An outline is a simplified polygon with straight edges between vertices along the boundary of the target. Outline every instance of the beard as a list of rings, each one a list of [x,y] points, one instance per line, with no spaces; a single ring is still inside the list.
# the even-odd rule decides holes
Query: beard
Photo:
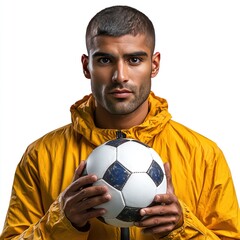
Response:
[[[138,86],[134,86],[128,83],[114,83],[110,85],[103,89],[97,87],[99,86],[92,87],[92,91],[95,98],[98,104],[100,104],[105,110],[111,114],[116,115],[126,115],[132,113],[140,107],[147,99],[149,95],[151,87],[151,81],[146,81],[148,84]],[[117,98],[110,94],[114,89],[127,89],[132,92],[131,93],[129,97],[123,98]]]

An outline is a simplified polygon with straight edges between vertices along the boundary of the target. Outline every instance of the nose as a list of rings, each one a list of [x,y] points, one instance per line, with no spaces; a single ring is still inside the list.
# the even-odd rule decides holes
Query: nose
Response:
[[[119,61],[115,66],[112,77],[112,81],[117,82],[124,82],[128,81],[128,71],[127,64],[124,63],[124,61]]]

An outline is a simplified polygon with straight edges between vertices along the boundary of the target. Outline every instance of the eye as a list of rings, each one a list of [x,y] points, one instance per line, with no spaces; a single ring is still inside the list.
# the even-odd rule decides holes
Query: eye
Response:
[[[133,65],[137,65],[141,63],[142,61],[142,59],[138,57],[132,57],[129,59],[129,63]]]
[[[99,63],[103,64],[107,64],[111,63],[111,62],[110,58],[106,57],[101,57],[103,58],[99,58],[98,61]]]

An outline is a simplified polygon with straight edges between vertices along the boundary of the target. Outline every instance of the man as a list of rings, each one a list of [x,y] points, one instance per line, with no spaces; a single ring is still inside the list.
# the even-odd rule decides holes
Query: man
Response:
[[[91,81],[92,94],[75,103],[71,108],[72,118],[72,123],[47,134],[30,145],[27,149],[16,170],[11,199],[3,232],[0,239],[78,239],[85,240],[102,239],[128,239],[145,240],[165,238],[166,239],[240,239],[240,219],[239,208],[231,175],[223,154],[215,143],[186,127],[173,121],[167,109],[167,100],[155,96],[151,89],[151,79],[158,75],[160,60],[160,53],[154,53],[155,39],[154,27],[149,19],[142,13],[135,9],[125,6],[115,6],[103,10],[96,14],[89,23],[86,33],[86,43],[88,54],[82,56],[83,75]],[[108,140],[113,139],[119,134],[123,137],[135,138],[147,144],[156,150],[164,161],[167,180],[167,194],[156,195],[151,207],[141,209],[140,214],[146,218],[128,229],[120,229],[103,223],[96,218],[105,214],[105,209],[97,209],[93,207],[111,200],[108,189],[102,186],[91,186],[98,178],[94,175],[82,176],[84,161],[94,148]]]

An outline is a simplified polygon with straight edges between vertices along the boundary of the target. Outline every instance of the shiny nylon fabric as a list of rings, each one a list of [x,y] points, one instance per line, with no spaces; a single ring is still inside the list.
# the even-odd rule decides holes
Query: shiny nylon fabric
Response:
[[[71,182],[75,171],[81,160],[85,159],[94,148],[108,140],[116,138],[116,129],[100,129],[95,126],[93,121],[94,103],[94,98],[90,94],[71,106],[72,123],[49,133],[40,138],[28,147],[16,169],[11,200],[3,232],[0,239],[53,239],[61,240],[70,239],[91,240],[120,239],[120,229],[103,223],[96,219],[90,221],[90,231],[80,232],[74,229],[62,211],[61,202],[61,193]],[[144,122],[140,125],[122,131],[130,138],[134,138],[144,142],[155,149],[160,155],[164,162],[169,162],[171,167],[172,179],[176,194],[181,204],[184,215],[184,225],[164,238],[167,239],[224,239],[231,238],[240,239],[240,219],[239,208],[230,172],[223,154],[215,143],[186,127],[172,120],[167,108],[167,101],[151,93],[149,97],[149,113]],[[131,240],[145,240],[158,239],[157,236],[143,235],[140,228],[130,227]]]

